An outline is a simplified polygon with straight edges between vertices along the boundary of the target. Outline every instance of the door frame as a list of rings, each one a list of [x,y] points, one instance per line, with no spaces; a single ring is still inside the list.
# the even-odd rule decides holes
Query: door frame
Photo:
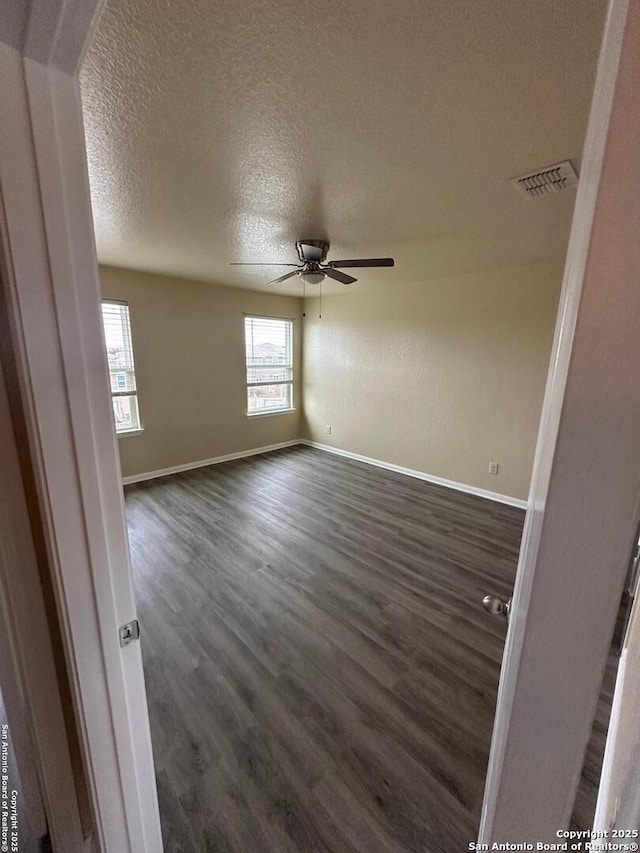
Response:
[[[480,842],[558,841],[557,832],[567,827],[571,816],[640,515],[640,340],[636,328],[640,309],[640,254],[634,229],[640,219],[640,204],[634,195],[640,176],[639,110],[630,94],[640,78],[640,3],[614,0],[609,5],[598,68],[573,219],[513,600],[512,615],[505,646],[480,831]]]
[[[0,6],[0,233],[4,266],[2,271],[12,351],[47,552],[94,819],[97,849],[122,853],[161,853],[162,845],[140,643],[119,648],[118,627],[136,617],[131,581],[118,453],[111,409],[100,309],[100,291],[94,241],[78,70],[102,7],[102,0],[58,0],[49,4],[33,0],[10,0]]]
[[[101,10],[102,0],[57,0],[56,4],[10,0],[0,7],[0,194],[0,223],[13,347],[71,682],[92,797],[99,849],[121,853],[159,853],[162,849],[146,699],[139,643],[119,649],[117,626],[135,617],[118,454],[111,412],[100,313],[100,291],[94,241],[78,75],[79,66]],[[481,839],[531,837],[532,820],[537,820],[535,839],[568,821],[568,790],[576,787],[597,694],[599,661],[604,661],[618,602],[613,587],[596,606],[589,603],[588,589],[603,590],[593,558],[584,547],[569,555],[550,515],[574,522],[585,510],[584,501],[567,500],[575,460],[567,441],[579,426],[580,391],[590,390],[589,377],[577,370],[576,345],[592,320],[584,295],[598,296],[598,272],[591,263],[596,215],[606,183],[602,167],[609,139],[606,130],[615,94],[622,35],[629,12],[628,0],[612,0],[586,148],[539,440],[521,560],[505,654],[481,828]],[[581,580],[580,619],[569,626],[582,637],[589,626],[595,663],[571,673],[579,695],[587,700],[576,716],[575,704],[554,705],[559,685],[546,683],[539,637],[551,631],[577,580]],[[532,788],[518,770],[518,760],[536,745],[525,728],[542,696],[546,714],[559,714],[575,731],[556,758],[550,753],[545,785]],[[606,483],[608,498],[629,498],[628,480],[620,490],[599,459],[599,485]],[[576,647],[565,636],[557,654],[558,661],[575,659]],[[640,410],[628,411],[640,440]],[[559,802],[548,795],[564,784]],[[619,295],[630,300],[630,291],[620,284]],[[623,525],[614,525],[618,539],[624,539]],[[616,378],[620,363],[607,362]],[[569,756],[569,785],[563,768]],[[593,541],[593,511],[588,516]]]
[[[56,849],[74,851],[85,850],[70,752],[66,737],[65,722],[38,563],[33,541],[30,518],[14,433],[15,427],[10,408],[3,367],[0,361],[0,469],[2,473],[0,489],[0,659],[2,663],[1,688],[25,804],[33,831],[38,839],[49,833]]]

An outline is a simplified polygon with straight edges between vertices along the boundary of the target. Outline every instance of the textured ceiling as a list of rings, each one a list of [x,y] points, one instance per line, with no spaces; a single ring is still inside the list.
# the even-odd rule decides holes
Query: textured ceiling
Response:
[[[109,0],[82,72],[89,166],[99,257],[103,263],[256,288],[279,273],[277,268],[237,270],[230,261],[297,261],[293,242],[300,238],[327,238],[331,243],[330,257],[396,256],[396,269],[361,271],[358,287],[380,286],[475,270],[532,262],[565,252],[575,190],[535,202],[520,198],[507,182],[510,177],[568,158],[579,165],[606,5],[604,0],[373,0],[311,2],[307,0],[189,0]],[[284,292],[299,293],[297,283],[277,286]]]

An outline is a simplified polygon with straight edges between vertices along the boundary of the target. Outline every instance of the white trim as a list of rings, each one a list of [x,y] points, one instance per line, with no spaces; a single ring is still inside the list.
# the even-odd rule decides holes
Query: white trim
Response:
[[[130,571],[128,548],[100,308],[101,299],[93,231],[80,91],[77,67],[102,0],[85,0],[80,17],[74,3],[45,4],[18,0],[12,5],[30,7],[27,40],[47,64],[23,57],[14,49],[0,43],[0,75],[7,84],[0,87],[0,178],[2,205],[0,223],[6,269],[7,315],[12,334],[11,341],[47,551],[95,823],[95,847],[104,853],[160,853],[162,845],[145,689],[139,642],[120,649],[117,626],[136,617]],[[77,847],[52,838],[55,848],[75,853]],[[58,70],[61,64],[74,73]]]
[[[141,436],[144,432],[144,428],[139,428],[135,429],[118,431],[116,433],[118,439],[121,438],[135,436]]]
[[[266,453],[303,443],[298,439],[288,441],[211,458],[152,471],[128,476],[122,478],[123,486],[135,483],[158,478],[198,468],[210,466],[237,459]]]
[[[245,415],[247,419],[256,419],[286,414],[290,414],[295,412],[297,408],[293,407],[292,408],[282,409],[262,412],[248,413]]]
[[[431,483],[500,503],[523,509],[527,509],[527,502],[521,499],[451,480],[401,466],[306,439],[301,439],[298,443],[330,453],[378,467]]]
[[[123,485],[127,485],[199,468],[218,464],[237,459],[265,453],[297,445],[309,446],[313,448],[428,482],[496,502],[523,509],[527,509],[527,502],[524,500],[439,477],[419,471],[305,439],[295,439],[289,441],[224,455],[208,459],[129,476],[121,478]]]
[[[264,315],[252,313],[243,312],[243,317],[247,319],[270,319],[288,321],[292,323],[296,323],[296,318],[289,316],[290,317],[271,315]]]
[[[591,277],[590,303],[585,304],[583,284],[594,258],[593,237],[602,191],[601,181],[624,35],[630,6],[627,0],[612,0],[609,6],[587,130],[535,458],[510,619],[503,658],[479,834],[479,843],[556,839],[555,831],[568,826],[617,609],[626,563],[615,566],[613,538],[620,535],[602,511],[607,502],[630,512],[629,547],[637,527],[635,509],[619,495],[624,491],[619,462],[627,448],[595,441],[588,428],[603,421],[611,400],[588,370],[581,376],[589,324],[601,330],[597,345],[607,363],[605,383],[616,385],[620,371],[619,353],[611,348],[611,329],[599,320],[598,294],[606,284]],[[622,340],[622,318],[637,316],[630,295],[633,285],[618,280],[607,301],[619,307],[616,336]],[[592,485],[582,499],[580,472],[589,453],[596,453],[598,465],[606,456],[610,477],[600,482],[591,474]],[[571,672],[571,696],[566,698],[557,674],[564,662],[564,679]],[[582,364],[576,359],[575,334],[583,334]],[[637,417],[629,408],[617,415],[616,425]],[[627,373],[638,360],[628,351],[622,361]],[[577,672],[576,660],[589,660],[589,670]],[[586,652],[586,637],[599,652]],[[576,586],[581,587],[580,604],[576,603]],[[636,474],[625,464],[631,480]],[[532,781],[531,766],[536,770],[536,781]],[[567,407],[570,388],[572,408]],[[619,513],[621,526],[627,520]]]

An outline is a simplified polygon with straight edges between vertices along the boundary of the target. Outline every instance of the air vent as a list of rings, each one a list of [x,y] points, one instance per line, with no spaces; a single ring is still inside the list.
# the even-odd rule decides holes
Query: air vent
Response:
[[[578,175],[569,161],[564,161],[528,174],[511,179],[509,183],[523,196],[530,198],[538,198],[564,190],[578,185]]]

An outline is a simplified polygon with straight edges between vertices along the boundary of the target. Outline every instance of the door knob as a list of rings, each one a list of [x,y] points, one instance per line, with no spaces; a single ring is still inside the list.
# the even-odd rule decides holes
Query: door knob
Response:
[[[505,601],[499,597],[494,595],[486,595],[483,599],[483,606],[492,616],[504,616],[508,621],[512,599]]]

